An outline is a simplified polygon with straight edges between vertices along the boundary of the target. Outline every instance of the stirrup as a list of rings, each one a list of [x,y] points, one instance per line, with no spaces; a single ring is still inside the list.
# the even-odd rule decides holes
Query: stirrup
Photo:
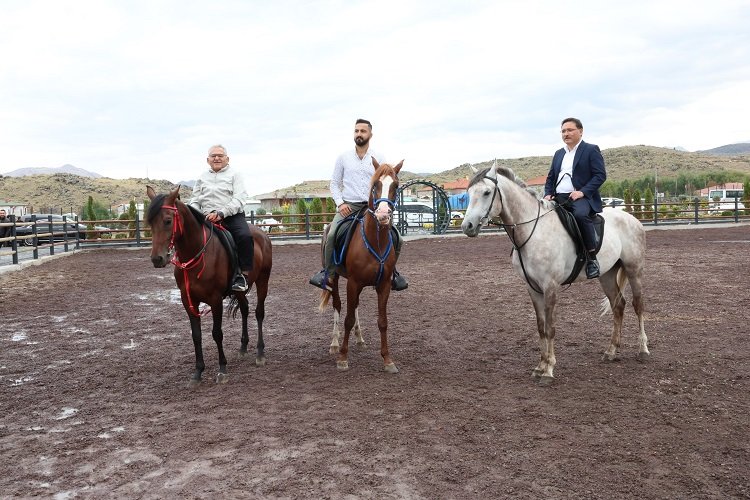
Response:
[[[235,277],[231,287],[232,291],[243,292],[248,290],[247,281],[243,273],[241,273]]]
[[[328,272],[324,269],[319,272],[310,278],[309,283],[317,287],[331,292],[332,290],[331,282],[328,278]]]
[[[400,291],[404,290],[408,287],[408,283],[406,279],[399,273],[394,269],[392,280],[392,290],[396,291]]]

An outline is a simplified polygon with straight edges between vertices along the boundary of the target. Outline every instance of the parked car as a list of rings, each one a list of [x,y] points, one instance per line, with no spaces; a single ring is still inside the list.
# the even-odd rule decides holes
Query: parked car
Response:
[[[623,199],[611,197],[602,197],[602,204],[604,209],[610,209],[625,210],[625,203]]]
[[[49,218],[51,215],[52,221],[52,230],[53,236],[40,238],[29,238],[22,240],[23,244],[29,246],[37,246],[40,240],[44,242],[63,241],[67,232],[68,239],[74,239],[78,236],[82,239],[86,239],[86,226],[82,224],[78,224],[73,220],[66,220],[63,224],[63,217],[56,214],[38,214],[26,214],[21,216],[16,219],[16,223],[30,223],[35,215],[37,226],[37,234],[50,233]],[[29,236],[33,234],[34,230],[32,225],[21,225],[16,227],[16,235],[19,237]]]
[[[433,206],[430,204],[419,202],[405,202],[403,205],[403,214],[400,213],[398,208],[402,208],[397,205],[397,209],[393,211],[394,223],[399,228],[403,223],[407,227],[419,227],[426,223],[434,223]]]
[[[273,232],[282,232],[286,230],[284,226],[279,223],[276,219],[272,218],[267,218],[260,220],[256,223],[260,228],[263,231],[268,233]]]

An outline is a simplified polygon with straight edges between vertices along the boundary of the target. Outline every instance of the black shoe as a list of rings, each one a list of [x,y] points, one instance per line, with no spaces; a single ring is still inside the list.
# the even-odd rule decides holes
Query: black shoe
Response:
[[[231,287],[232,291],[243,292],[248,291],[248,286],[244,274],[240,273],[235,277]]]
[[[586,264],[586,275],[588,279],[598,278],[600,275],[600,270],[598,262],[596,259],[589,259]]]
[[[403,276],[394,269],[392,279],[392,290],[399,291],[403,290],[408,288],[408,283],[404,276]]]
[[[332,291],[332,287],[330,282],[327,278],[327,274],[325,269],[319,272],[309,279],[309,283],[317,287],[330,291]]]

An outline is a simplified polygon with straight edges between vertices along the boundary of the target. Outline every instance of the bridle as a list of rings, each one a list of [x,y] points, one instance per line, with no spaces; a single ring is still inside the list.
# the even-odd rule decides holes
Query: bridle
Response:
[[[393,210],[395,209],[395,199],[385,198],[375,198],[374,185],[370,196],[374,199],[371,207],[375,207],[382,202],[387,203],[391,212],[388,216],[388,221],[385,225],[380,223],[374,209],[368,206],[367,212],[375,221],[378,227],[376,232],[378,240],[377,247],[380,248],[380,228],[384,226],[388,227],[388,244],[381,255],[369,242],[366,236],[364,220],[360,220],[360,225],[361,233],[365,246],[378,262],[379,268],[376,280],[376,287],[380,282],[384,269],[384,264],[388,257],[393,247],[393,236],[390,230]]]
[[[485,174],[484,179],[490,180],[494,185],[493,196],[487,209],[485,216],[480,219],[480,223],[487,221],[485,223],[503,227],[513,246],[511,253],[515,250],[517,252],[519,260],[526,282],[532,289],[538,293],[543,294],[539,286],[530,279],[527,273],[520,250],[527,244],[534,234],[540,218],[554,211],[554,209],[550,209],[541,215],[541,201],[537,200],[537,214],[535,218],[522,222],[511,224],[505,224],[497,217],[490,217],[490,212],[494,203],[496,195],[502,204],[502,193],[499,187],[497,179],[489,176]],[[534,223],[530,233],[524,242],[519,245],[515,233],[516,227],[527,224]]]
[[[201,264],[203,265],[195,278],[199,280],[205,268],[205,253],[209,243],[213,237],[213,231],[204,224],[202,225],[203,245],[196,255],[185,262],[181,262],[175,246],[175,238],[184,235],[184,227],[177,205],[163,205],[160,209],[167,210],[172,210],[174,213],[170,242],[167,248],[167,256],[170,262],[176,267],[183,270],[183,276],[185,284],[185,292],[188,298],[189,311],[196,316],[201,316],[196,307],[193,305],[190,293],[188,270]],[[206,310],[203,314],[207,314],[211,310]]]

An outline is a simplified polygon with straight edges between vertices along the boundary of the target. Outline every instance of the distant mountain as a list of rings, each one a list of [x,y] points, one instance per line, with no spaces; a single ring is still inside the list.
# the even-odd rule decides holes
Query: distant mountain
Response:
[[[745,142],[741,143],[738,143],[726,145],[707,150],[699,151],[699,153],[715,155],[737,155],[750,154],[750,142]]]
[[[194,188],[195,182],[196,184],[196,180],[190,180],[184,181],[186,180],[182,180],[180,181],[175,184],[189,187],[192,188],[190,189]]]
[[[92,172],[67,164],[57,168],[41,167],[20,168],[3,174],[1,175],[12,177],[20,177],[32,175],[58,174],[60,173],[77,175],[82,177],[97,178],[102,178],[103,176],[97,173]]]

